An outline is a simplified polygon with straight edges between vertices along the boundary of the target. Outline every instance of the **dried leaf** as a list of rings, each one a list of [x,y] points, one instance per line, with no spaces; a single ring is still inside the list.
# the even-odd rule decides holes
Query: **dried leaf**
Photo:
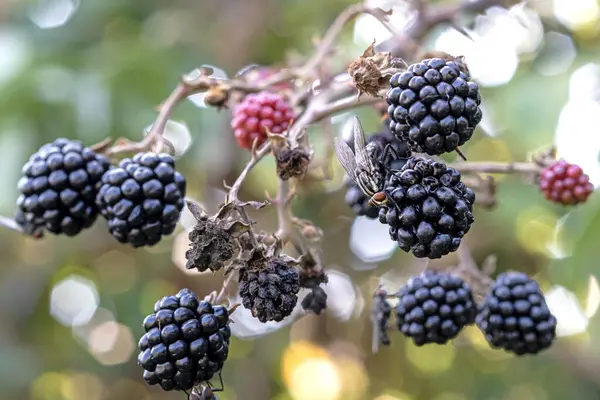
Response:
[[[280,134],[276,134],[272,133],[267,129],[267,136],[272,146],[274,152],[278,151],[280,149],[291,146],[288,140],[284,135]]]
[[[271,204],[270,202],[265,200],[266,201],[252,201],[242,202],[238,203],[238,206],[243,207],[250,206],[257,210],[261,209],[270,205]]]
[[[89,148],[93,151],[98,153],[102,153],[110,147],[112,141],[110,137],[106,138],[100,142],[90,146]]]
[[[235,208],[235,203],[230,201],[227,201],[226,203],[222,205],[215,216],[216,219],[224,219],[230,215]]]
[[[249,232],[251,229],[251,224],[249,224],[239,220],[237,220],[225,226],[225,230],[233,237],[237,238],[238,237],[245,233]]]
[[[388,86],[391,77],[396,73],[406,70],[408,66],[401,58],[393,58],[390,52],[381,52],[377,53],[374,46],[376,41],[372,41],[374,42],[364,51],[363,55],[357,58],[348,68],[348,73],[352,78],[359,91],[359,97],[363,92],[374,97],[380,97],[379,92]]]
[[[192,200],[186,199],[186,204],[188,209],[192,214],[197,221],[199,221],[205,218],[207,214],[204,211],[198,203]]]

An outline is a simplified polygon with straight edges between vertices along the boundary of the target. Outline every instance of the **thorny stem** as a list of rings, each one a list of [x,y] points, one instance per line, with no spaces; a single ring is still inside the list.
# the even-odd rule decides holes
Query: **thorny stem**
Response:
[[[233,277],[235,274],[234,272],[230,272],[225,278],[221,288],[214,301],[216,305],[223,301],[226,295],[227,290],[229,286],[232,281]]]
[[[149,150],[154,144],[156,152],[161,152],[164,142],[163,133],[170,116],[176,105],[194,92],[191,87],[181,82],[161,105],[156,119],[150,130],[144,138],[144,139],[136,143],[128,143],[118,144],[106,150],[106,155],[113,155],[126,152],[135,152]]]
[[[271,150],[271,146],[269,142],[267,142],[257,151],[254,151],[250,160],[246,165],[232,186],[230,187],[228,195],[228,200],[234,202],[240,202],[238,197],[241,186],[249,173],[259,161],[263,159]]]
[[[356,17],[362,14],[369,14],[378,19],[386,29],[388,29],[393,35],[397,35],[393,28],[386,19],[387,13],[380,8],[375,8],[369,7],[363,4],[353,4],[348,7],[337,16],[320,42],[316,52],[306,63],[301,69],[302,74],[308,74],[318,69],[323,60],[332,52],[337,38],[345,26]]]
[[[290,239],[293,227],[291,209],[291,198],[289,181],[278,179],[278,189],[276,201],[276,205],[278,221],[279,226],[275,236],[279,237],[284,243]]]

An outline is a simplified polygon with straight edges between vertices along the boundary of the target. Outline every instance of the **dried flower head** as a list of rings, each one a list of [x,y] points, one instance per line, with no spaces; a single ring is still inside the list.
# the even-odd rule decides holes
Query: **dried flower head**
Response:
[[[395,73],[403,71],[407,69],[407,65],[401,58],[393,58],[390,52],[376,52],[374,46],[374,41],[365,51],[361,56],[351,63],[347,70],[359,92],[359,97],[363,92],[374,97],[381,97],[379,92],[387,87],[390,79]]]
[[[185,255],[187,260],[186,269],[196,269],[201,272],[205,271],[209,269],[214,272],[221,269],[234,255],[234,243],[231,234],[225,230],[224,225],[207,218],[199,221],[192,231],[188,234],[191,242],[190,248]]]

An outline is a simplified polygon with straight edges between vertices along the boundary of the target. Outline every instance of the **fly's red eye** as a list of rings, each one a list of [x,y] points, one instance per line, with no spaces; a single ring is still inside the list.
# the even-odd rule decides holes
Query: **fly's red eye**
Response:
[[[377,202],[381,202],[385,200],[386,198],[386,196],[384,192],[377,192],[379,193],[375,193],[372,197],[373,200]]]

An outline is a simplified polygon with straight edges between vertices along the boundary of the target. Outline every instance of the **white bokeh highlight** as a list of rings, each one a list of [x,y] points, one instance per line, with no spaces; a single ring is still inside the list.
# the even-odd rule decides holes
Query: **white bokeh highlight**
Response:
[[[325,271],[328,277],[328,283],[322,286],[327,294],[327,313],[337,319],[343,321],[347,321],[354,315],[361,312],[364,305],[364,301],[362,301],[362,296],[360,292],[353,283],[351,278],[346,274],[337,270],[329,269]]]
[[[571,250],[566,247],[564,242],[560,241],[563,233],[564,226],[572,212],[569,212],[557,220],[554,228],[552,237],[550,241],[546,243],[547,255],[552,258],[559,260],[564,259],[571,256]]]
[[[521,54],[531,53],[537,50],[543,40],[543,25],[535,12],[528,9],[522,3],[512,7],[508,10],[498,7],[492,7],[476,18],[474,29],[464,29],[470,37],[467,37],[453,28],[449,28],[442,32],[434,44],[434,48],[457,56],[461,55],[466,58],[473,79],[483,86],[497,86],[506,84],[512,79],[519,65],[519,58]]]
[[[88,349],[91,355],[102,365],[114,365],[126,363],[131,357],[136,348],[136,343],[130,328],[114,321],[107,321],[96,326],[91,330],[88,339]]]
[[[555,317],[557,321],[556,333],[558,337],[565,336],[569,336],[579,334],[585,332],[589,324],[589,320],[584,311],[575,294],[562,286],[557,285],[551,288],[545,295],[546,302],[550,311]]]
[[[357,17],[354,26],[353,37],[354,43],[360,46],[365,46],[371,44],[374,40],[379,43],[392,37],[392,33],[378,20],[373,16],[364,14]],[[364,3],[370,7],[379,7],[385,11],[392,10],[392,14],[389,17],[389,23],[398,31],[406,28],[415,18],[417,14],[410,2],[402,2],[395,0],[368,0]]]
[[[600,6],[597,0],[553,0],[554,14],[557,20],[568,28],[574,30],[583,25],[592,24],[600,18]]]
[[[555,140],[558,158],[563,158],[569,162],[578,164],[590,178],[595,187],[600,186],[600,164],[598,160],[600,153],[600,135],[595,133],[600,125],[600,65],[589,63],[574,71],[571,77],[569,87],[569,99],[560,114],[556,130]],[[582,147],[581,143],[586,143]]]
[[[299,294],[297,304],[291,314],[281,322],[269,321],[265,323],[260,322],[258,319],[253,317],[251,311],[241,305],[229,316],[233,323],[230,324],[231,333],[235,337],[245,340],[249,340],[269,334],[289,325],[299,318],[306,314],[301,305],[302,300],[308,291],[304,290]],[[228,298],[230,306],[234,304],[242,304],[242,300],[238,293],[234,296]]]
[[[67,23],[73,16],[81,4],[79,0],[38,0],[32,2],[28,12],[28,16],[32,22],[42,29],[49,29],[61,27]]]
[[[32,53],[31,45],[25,36],[15,29],[4,28],[0,28],[0,85],[14,77],[17,73],[21,72],[31,57]]]
[[[163,136],[173,145],[176,156],[181,156],[188,150],[192,143],[192,136],[188,127],[185,123],[168,120],[166,124]]]
[[[99,304],[99,296],[95,284],[90,280],[76,275],[72,275],[56,284],[53,288],[50,295],[50,314],[60,323],[65,326],[71,327],[85,325],[91,320]]]
[[[353,222],[350,231],[349,245],[352,252],[357,258],[366,263],[373,263],[383,261],[388,259],[393,255],[397,248],[397,244],[390,239],[388,226],[380,223],[377,219],[373,220],[363,216],[357,216]]]
[[[594,275],[590,275],[588,281],[588,292],[586,300],[585,314],[587,318],[592,318],[597,312],[600,307],[600,286],[597,279]]]
[[[540,74],[547,76],[553,76],[567,71],[575,59],[577,53],[575,45],[571,37],[561,33],[555,32],[549,32],[545,35],[543,53],[542,51],[543,59],[537,62],[535,67]]]

